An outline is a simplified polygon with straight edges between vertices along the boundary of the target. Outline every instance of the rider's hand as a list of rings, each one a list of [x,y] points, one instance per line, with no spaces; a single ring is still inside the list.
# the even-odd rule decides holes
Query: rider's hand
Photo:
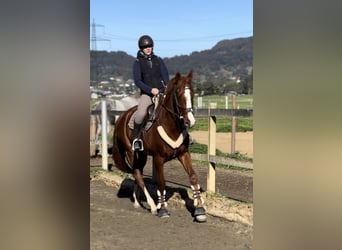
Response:
[[[157,88],[152,88],[151,93],[154,95],[158,95],[159,93],[159,89]]]

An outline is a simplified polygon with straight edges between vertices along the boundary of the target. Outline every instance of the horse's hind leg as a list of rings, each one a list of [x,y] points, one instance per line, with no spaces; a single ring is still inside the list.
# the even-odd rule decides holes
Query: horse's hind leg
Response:
[[[138,186],[136,182],[134,185],[134,188],[133,195],[134,205],[133,203],[134,208],[139,208],[141,206],[137,198],[137,194],[136,196],[138,190]]]
[[[158,213],[157,212],[157,208],[155,204],[146,187],[141,174],[140,169],[134,169],[134,176],[138,186],[142,189],[146,197],[148,203],[151,209],[151,213],[154,214]],[[134,205],[135,207],[138,203],[139,204],[137,200],[136,194],[135,192],[137,191],[135,188],[133,196],[135,200],[134,201]]]
[[[201,222],[205,222],[206,220],[206,213],[204,208],[203,205],[204,202],[201,196],[200,187],[199,182],[198,184],[198,179],[197,175],[193,169],[190,154],[191,153],[187,152],[178,157],[179,160],[188,174],[190,180],[191,186],[191,188],[193,192],[193,196],[195,209],[194,214],[193,214],[197,221]]]
[[[137,184],[143,191],[146,197],[148,205],[149,204],[151,211],[152,214],[156,214],[157,212],[157,208],[154,202],[147,189],[142,176],[142,169],[146,162],[146,160],[145,160],[142,162],[138,162],[136,157],[134,157],[134,169],[133,174]],[[135,206],[138,201],[137,202],[136,192],[134,192],[138,190],[135,189],[133,194],[134,200]],[[138,164],[142,164],[141,167],[137,167]],[[146,155],[145,158],[147,157]]]

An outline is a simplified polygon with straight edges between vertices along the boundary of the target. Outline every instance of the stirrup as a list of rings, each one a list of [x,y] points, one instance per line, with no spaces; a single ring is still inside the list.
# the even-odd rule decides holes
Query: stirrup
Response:
[[[138,138],[135,138],[132,143],[132,150],[134,151],[138,150],[139,151],[143,151],[144,149],[142,140]]]

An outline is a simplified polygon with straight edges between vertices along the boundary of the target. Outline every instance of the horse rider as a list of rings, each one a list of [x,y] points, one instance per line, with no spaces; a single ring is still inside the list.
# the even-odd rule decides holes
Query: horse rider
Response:
[[[144,119],[147,112],[147,108],[152,104],[152,97],[153,97],[164,91],[165,87],[169,80],[169,75],[168,70],[163,60],[158,56],[153,53],[154,42],[151,37],[147,35],[144,35],[139,38],[138,42],[139,50],[137,53],[137,57],[133,65],[133,72],[134,82],[136,86],[140,89],[140,98],[134,120],[134,138],[132,144],[132,150],[135,151],[136,150],[143,151],[143,143],[140,138],[140,134],[143,124]]]

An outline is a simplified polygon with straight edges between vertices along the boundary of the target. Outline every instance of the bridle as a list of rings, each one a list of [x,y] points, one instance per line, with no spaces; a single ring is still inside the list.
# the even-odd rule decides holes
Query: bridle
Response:
[[[183,95],[187,95],[186,106],[181,106],[178,101],[179,96],[178,94],[178,97],[176,92],[177,88],[175,85],[172,92],[173,98],[173,110],[172,110],[164,105],[164,101],[162,104],[162,108],[163,107],[176,118],[176,123],[179,130],[181,131],[190,127],[191,124],[187,124],[189,123],[185,121],[181,111],[179,110],[183,110],[188,113],[190,112],[193,113],[193,110],[191,100],[191,95],[190,93],[191,89],[189,86],[185,86],[184,89]]]

